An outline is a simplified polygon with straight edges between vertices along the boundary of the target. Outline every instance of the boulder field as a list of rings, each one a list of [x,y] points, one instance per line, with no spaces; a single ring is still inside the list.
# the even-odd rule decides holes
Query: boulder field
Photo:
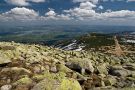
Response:
[[[126,56],[118,56],[106,54],[96,51],[97,52],[85,51],[66,51],[56,48],[45,46],[39,45],[35,45],[23,44],[11,42],[0,42],[0,90],[135,90],[135,56],[134,54]]]

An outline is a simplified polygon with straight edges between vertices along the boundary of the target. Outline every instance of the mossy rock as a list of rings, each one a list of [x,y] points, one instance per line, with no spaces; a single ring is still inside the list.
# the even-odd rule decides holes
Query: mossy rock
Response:
[[[127,88],[119,89],[120,90],[135,90],[135,87],[125,87]]]
[[[29,70],[25,68],[16,67],[12,67],[10,68],[6,68],[2,69],[1,73],[8,72],[15,73],[18,74],[16,73],[21,73],[28,74],[29,75],[33,73]]]
[[[32,90],[82,90],[80,84],[78,83],[79,82],[74,79],[68,79],[66,78],[59,81],[60,80],[54,79],[46,78],[40,82],[36,85],[34,86]]]
[[[53,78],[57,79],[62,80],[60,79],[65,78],[66,74],[62,72],[55,73],[51,73],[46,71],[47,72],[45,72],[42,74],[36,74],[31,78],[35,81],[40,81],[46,78],[55,79]]]
[[[73,71],[64,65],[62,64],[57,64],[56,66],[58,71],[61,72],[67,73],[68,72],[73,72]]]
[[[12,84],[15,85],[28,85],[32,84],[32,80],[28,77],[23,77],[25,78],[22,78],[18,80],[14,83]]]
[[[71,69],[76,70],[81,70],[79,71],[86,70],[92,73],[94,72],[94,68],[92,63],[91,60],[90,60],[87,58],[82,58],[84,59],[80,58],[72,58],[68,63],[67,61],[66,66]],[[81,72],[82,74],[86,72]]]
[[[82,90],[82,89],[79,83],[77,83],[79,82],[74,79],[63,79],[60,86],[58,90]]]
[[[42,74],[37,74],[33,76],[32,79],[37,82],[42,80],[46,77]]]
[[[104,81],[105,85],[107,86],[111,86],[116,84],[117,82],[117,81],[116,77],[112,76],[109,76],[105,78]]]
[[[123,66],[123,68],[133,71],[135,71],[135,64],[133,63],[127,63],[127,64]]]
[[[126,77],[127,80],[135,82],[135,78],[133,77]]]
[[[62,64],[58,64],[56,65],[59,72],[64,72],[62,73],[68,74],[72,73],[71,77],[75,77],[73,78],[78,77],[80,79],[86,80],[86,78],[82,75],[81,74],[70,69],[64,65]],[[67,74],[67,76],[68,76],[68,75]],[[69,75],[69,77],[70,77],[70,76]]]
[[[15,50],[16,48],[16,47],[9,45],[0,45],[0,50]]]
[[[99,64],[101,65],[97,66],[97,69],[100,74],[104,74],[107,75],[108,73],[107,64],[105,63],[103,64]]]
[[[56,74],[53,73],[45,72],[44,75],[38,75],[34,77],[40,79],[42,78],[43,80],[38,83],[38,84],[34,86],[32,90],[81,90],[81,87],[79,83],[74,79],[72,79],[66,78],[66,74],[62,72],[54,73]]]
[[[2,65],[7,64],[13,62],[8,58],[4,57],[6,56],[1,56],[0,54],[0,65]]]

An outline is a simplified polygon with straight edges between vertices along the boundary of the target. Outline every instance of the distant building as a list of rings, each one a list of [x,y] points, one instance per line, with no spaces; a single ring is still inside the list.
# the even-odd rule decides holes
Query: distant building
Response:
[[[130,43],[135,43],[135,40],[128,40],[125,42]]]
[[[122,38],[123,42],[130,43],[131,43],[135,44],[135,32],[131,32],[133,33],[128,33],[127,35],[127,33],[123,35],[122,34]]]

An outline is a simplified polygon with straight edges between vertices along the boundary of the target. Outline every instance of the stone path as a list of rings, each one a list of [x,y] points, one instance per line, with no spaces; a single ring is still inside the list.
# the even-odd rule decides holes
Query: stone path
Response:
[[[114,36],[115,45],[115,49],[114,54],[116,54],[118,56],[124,55],[124,54],[123,50],[122,50],[120,45],[118,41],[116,36]]]

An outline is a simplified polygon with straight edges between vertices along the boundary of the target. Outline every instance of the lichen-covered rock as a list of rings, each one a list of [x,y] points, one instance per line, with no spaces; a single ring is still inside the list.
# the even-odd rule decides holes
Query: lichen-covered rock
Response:
[[[60,72],[64,72],[65,73],[69,72],[73,72],[73,71],[64,65],[62,64],[56,64],[57,70]]]
[[[32,72],[27,69],[23,68],[16,67],[12,67],[10,68],[6,68],[2,69],[1,73],[11,72],[12,73],[22,73],[31,74]]]
[[[0,77],[2,80],[2,77],[5,82],[6,80],[6,84],[9,83],[11,83],[11,80],[13,82],[17,80],[19,79],[17,78],[20,78],[25,75],[29,76],[32,75],[32,72],[24,68],[15,67],[11,67],[9,68],[3,68],[0,73]],[[9,82],[9,80],[10,80],[10,81]],[[1,83],[0,82],[0,84],[1,84]]]
[[[109,74],[116,76],[120,76],[125,77],[132,74],[132,72],[123,68],[122,66],[115,66],[111,67],[109,72],[111,73]]]
[[[48,72],[45,72],[44,75],[36,76],[34,78],[38,79],[36,78],[41,79],[41,78],[44,80],[42,80],[37,84],[34,86],[32,90],[81,90],[81,87],[79,83],[74,79],[66,78],[66,74],[62,72],[56,73],[58,74],[53,74],[52,72],[52,74]]]
[[[62,72],[67,74],[68,77],[73,77],[71,78],[75,77],[73,78],[77,77],[77,78],[82,80],[86,80],[88,78],[86,78],[82,75],[81,74],[70,69],[64,65],[62,64],[57,64],[57,66],[58,72]]]
[[[94,88],[95,87],[101,87],[105,86],[104,82],[101,77],[98,77],[100,76],[93,74],[95,75],[93,75],[89,78],[83,83],[83,89],[85,90],[89,90]]]
[[[117,81],[116,77],[112,76],[107,76],[104,80],[105,85],[107,86],[111,86],[116,84],[117,82]]]
[[[116,70],[112,71],[112,75],[117,76],[124,76],[124,77],[132,74],[128,71],[123,69],[121,70]]]
[[[59,88],[57,89],[60,90],[82,90],[82,89],[79,83],[77,83],[79,82],[74,79],[63,79]]]
[[[7,64],[12,62],[10,59],[0,55],[0,66],[3,65]]]
[[[50,67],[50,72],[54,72],[55,74],[57,71],[56,65],[55,67],[54,65]]]
[[[3,85],[0,89],[1,90],[11,90],[12,86],[10,85]]]
[[[99,66],[97,66],[97,69],[100,74],[104,74],[107,75],[108,73],[108,64],[106,63],[102,63],[104,64],[99,64]]]
[[[66,74],[62,72],[54,73],[51,74],[50,72],[46,71],[42,74],[37,74],[33,75],[32,79],[37,82],[38,81],[40,81],[46,78],[51,78],[51,79],[55,78],[60,79],[65,77],[66,75]]]
[[[73,79],[66,79],[66,78],[59,81],[60,80],[54,79],[46,78],[40,82],[36,85],[34,86],[32,90],[82,90],[80,84],[78,83],[79,82]]]
[[[135,64],[133,63],[128,63],[124,65],[123,68],[133,71],[135,71]]]
[[[135,77],[128,77],[125,79],[135,82]]]
[[[110,86],[105,86],[103,87],[98,87],[90,89],[88,90],[124,90],[126,89],[122,89],[120,88],[118,89],[114,87]]]
[[[83,59],[79,58],[74,58],[74,59],[66,63],[66,66],[71,69],[76,70],[80,70],[81,73],[84,74],[86,70],[92,73],[94,72],[94,68],[91,62],[92,61],[86,58]]]
[[[16,48],[14,46],[10,45],[1,45],[0,48],[0,50],[15,50]]]
[[[135,87],[134,82],[135,84],[135,64],[134,66],[135,59],[135,55],[127,55],[119,57],[114,55],[106,54],[96,51],[98,52],[81,51],[75,52],[77,51],[66,51],[56,48],[46,46],[38,45],[32,45],[15,43],[1,42],[0,43],[0,47],[3,46],[0,49],[0,85],[3,90],[9,89],[11,88],[6,85],[12,85],[12,90],[32,90],[30,89],[37,90],[81,90],[83,87],[83,90],[110,90],[129,87]]]
[[[44,74],[37,74],[33,75],[32,79],[36,82],[38,82],[42,80],[46,77]]]
[[[22,78],[13,83],[13,90],[30,90],[30,88],[33,84],[33,81],[28,77],[26,76]]]
[[[39,64],[33,64],[35,65],[30,65],[32,66],[28,67],[33,73],[41,73],[47,70],[46,67]]]
[[[12,84],[15,85],[27,85],[32,84],[32,80],[28,77],[25,76],[25,77],[18,80],[14,83]]]

